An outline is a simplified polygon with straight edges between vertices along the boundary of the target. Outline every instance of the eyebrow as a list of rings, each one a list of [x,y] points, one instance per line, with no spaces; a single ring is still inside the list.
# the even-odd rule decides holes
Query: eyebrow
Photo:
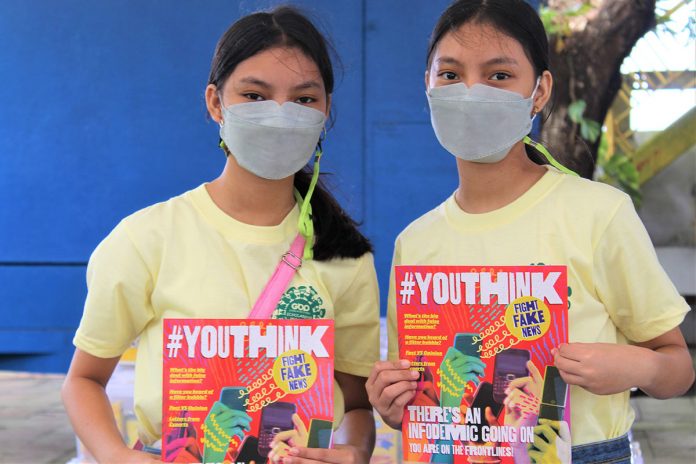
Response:
[[[443,56],[438,58],[436,61],[439,64],[449,64],[461,66],[462,64],[461,62],[456,59],[452,57],[447,56]]]
[[[491,59],[482,64],[487,65],[497,65],[504,64],[519,65],[518,61],[513,58],[505,56],[500,56]],[[463,66],[460,61],[452,57],[446,56],[442,56],[435,61],[439,64],[448,64],[452,65]]]
[[[269,89],[272,88],[272,85],[260,79],[253,77],[244,77],[240,79],[241,84],[242,83],[256,85],[265,89]]]
[[[256,85],[263,88],[267,90],[272,89],[272,85],[260,79],[255,77],[250,76],[241,78],[239,82],[246,84]],[[298,85],[293,87],[293,90],[318,89],[321,89],[321,85],[317,81],[313,80],[309,80],[302,83]]]
[[[495,65],[504,64],[519,65],[518,61],[511,57],[505,56],[498,56],[500,57],[496,57],[489,60],[484,63],[486,65]]]
[[[321,89],[321,85],[316,81],[312,80],[308,81],[306,81],[292,88],[295,90],[316,89]]]

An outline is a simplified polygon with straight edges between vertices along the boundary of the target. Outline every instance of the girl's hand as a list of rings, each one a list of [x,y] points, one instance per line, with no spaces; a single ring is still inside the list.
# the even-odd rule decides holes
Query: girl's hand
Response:
[[[110,463],[137,464],[163,464],[159,457],[153,454],[124,447],[123,451],[116,456],[113,456],[105,462]]]
[[[232,409],[227,406],[220,401],[216,401],[211,408],[206,418],[202,427],[204,434],[203,462],[222,462],[226,454],[231,440],[236,436],[241,440],[250,429],[251,418],[246,412]]]
[[[287,455],[291,447],[303,447],[307,446],[308,440],[308,430],[298,414],[293,414],[292,419],[295,426],[295,429],[280,432],[276,434],[270,444],[271,450],[268,455],[268,457],[273,463],[282,462],[281,459]]]
[[[369,456],[367,456],[356,447],[348,445],[335,445],[333,449],[308,448],[298,447],[289,448],[289,455],[283,458],[282,464],[367,464],[369,460]]]
[[[531,375],[511,380],[505,392],[506,396],[504,400],[505,414],[505,425],[509,425],[517,427],[536,423],[536,419],[538,411],[543,388],[543,378],[538,370],[532,361],[527,361],[527,367]]]
[[[440,387],[440,406],[449,407],[459,407],[468,382],[472,382],[477,386],[480,382],[480,377],[484,376],[485,365],[480,358],[466,355],[454,347],[449,347],[442,361],[438,370],[440,377],[439,385]]]
[[[405,406],[412,400],[416,393],[418,372],[409,370],[410,363],[406,360],[398,361],[381,361],[376,363],[366,383],[366,388],[370,402],[389,426],[400,430]]]
[[[620,393],[640,385],[640,379],[647,375],[643,372],[646,363],[640,363],[641,353],[646,350],[637,346],[606,343],[570,343],[562,344],[556,349],[551,350],[555,360],[555,365],[558,369],[563,379],[567,384],[580,386],[594,394],[605,395]]]

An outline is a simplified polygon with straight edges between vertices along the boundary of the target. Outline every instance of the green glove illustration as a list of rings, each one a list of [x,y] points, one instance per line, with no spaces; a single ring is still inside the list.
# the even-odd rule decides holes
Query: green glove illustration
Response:
[[[250,430],[251,417],[244,411],[235,410],[230,408],[218,400],[214,403],[207,416],[202,427],[204,433],[203,440],[204,447],[203,458],[203,463],[207,464],[216,463],[222,463],[224,459],[231,440],[235,436],[239,437],[241,441],[244,437],[244,432]]]
[[[570,431],[568,425],[565,421],[555,421],[542,418],[534,429],[534,442],[529,447],[528,455],[532,463],[539,464],[558,464],[570,462],[571,458],[571,440]]]
[[[477,385],[481,379],[478,379],[484,375],[485,364],[477,357],[465,355],[460,351],[454,347],[450,347],[442,361],[438,372],[440,376],[439,384],[440,390],[440,406],[445,407],[456,407],[460,406],[467,382],[472,381]]]

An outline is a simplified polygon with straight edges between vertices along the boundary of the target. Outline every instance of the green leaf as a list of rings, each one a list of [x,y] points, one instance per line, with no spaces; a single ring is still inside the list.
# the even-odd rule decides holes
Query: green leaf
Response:
[[[568,115],[571,120],[572,121],[577,124],[580,124],[583,119],[582,116],[584,112],[586,107],[586,102],[581,99],[572,102],[568,107]]]
[[[575,17],[584,15],[588,13],[594,7],[589,3],[585,2],[581,4],[574,7],[570,8],[563,13],[565,17]]]
[[[556,21],[559,16],[558,12],[555,11],[547,7],[542,6],[539,10],[539,16],[542,21],[544,28],[549,35],[552,35],[558,32],[556,24]]]
[[[595,142],[598,138],[601,132],[601,125],[597,122],[593,120],[583,118],[580,123],[580,127],[581,137],[591,142]]]
[[[632,160],[623,153],[619,152],[615,153],[611,158],[607,159],[607,140],[605,136],[600,141],[597,161],[598,165],[597,171],[601,175],[597,178],[602,182],[615,186],[630,195],[637,208],[642,200],[640,188],[638,181],[639,176],[638,171]]]

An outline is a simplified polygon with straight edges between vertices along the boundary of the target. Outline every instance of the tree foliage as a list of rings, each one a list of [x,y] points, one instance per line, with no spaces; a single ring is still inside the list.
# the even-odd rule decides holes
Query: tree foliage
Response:
[[[561,162],[584,177],[591,178],[595,170],[601,134],[601,125],[622,83],[620,67],[638,40],[656,25],[656,0],[548,0],[539,12],[549,35],[551,68],[554,76],[554,96],[551,113],[542,126],[541,137],[554,151]]]

